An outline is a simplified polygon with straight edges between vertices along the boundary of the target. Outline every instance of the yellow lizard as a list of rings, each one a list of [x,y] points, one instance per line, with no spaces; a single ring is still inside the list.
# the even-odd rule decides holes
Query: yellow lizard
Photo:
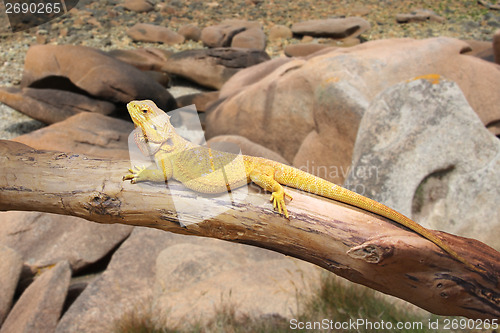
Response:
[[[180,182],[190,189],[202,193],[222,193],[243,186],[248,183],[253,182],[272,194],[271,199],[273,206],[279,213],[289,217],[285,202],[285,197],[292,199],[291,195],[284,190],[282,184],[354,206],[390,219],[408,228],[437,245],[452,257],[466,265],[470,269],[484,274],[481,269],[471,264],[433,233],[402,214],[380,203],[296,168],[263,158],[241,155],[243,161],[242,165],[236,165],[234,161],[238,155],[214,150],[193,144],[176,133],[174,128],[169,121],[169,117],[150,100],[129,102],[127,106],[130,115],[136,127],[140,127],[143,131],[135,137],[136,142],[143,153],[154,157],[155,161],[161,166],[161,170],[147,169],[143,167],[135,167],[129,170],[130,174],[124,175],[123,180],[129,180],[133,183],[143,181],[151,181],[162,182],[172,178]]]

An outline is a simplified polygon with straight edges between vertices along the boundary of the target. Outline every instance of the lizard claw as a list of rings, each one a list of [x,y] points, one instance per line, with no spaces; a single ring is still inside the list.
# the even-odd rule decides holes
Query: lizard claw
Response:
[[[134,167],[127,170],[131,173],[130,174],[124,175],[122,179],[123,181],[127,180],[131,180],[132,185],[133,184],[140,180],[141,173],[147,168],[143,166],[142,167],[134,166]]]
[[[278,210],[279,214],[283,214],[288,219],[289,217],[285,202],[285,198],[286,196],[290,198],[291,199],[293,199],[291,195],[286,192],[282,191],[284,192],[273,192],[271,196],[270,201],[273,202],[273,208]]]

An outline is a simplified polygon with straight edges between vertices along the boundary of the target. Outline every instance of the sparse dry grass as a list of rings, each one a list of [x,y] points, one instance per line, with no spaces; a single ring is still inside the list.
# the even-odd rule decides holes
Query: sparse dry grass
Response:
[[[215,316],[207,321],[202,322],[187,323],[182,327],[158,327],[157,320],[153,311],[144,311],[128,314],[115,323],[115,333],[159,333],[182,332],[217,333],[284,332],[379,332],[383,331],[412,332],[450,332],[443,329],[444,317],[414,313],[389,302],[374,291],[365,287],[352,284],[341,283],[339,279],[331,274],[325,274],[315,294],[306,299],[297,299],[301,304],[302,311],[295,318],[298,322],[307,323],[322,322],[323,318],[336,322],[346,322],[362,319],[374,323],[391,323],[394,328],[398,322],[411,323],[422,323],[422,329],[415,328],[384,330],[362,327],[356,329],[332,330],[326,328],[313,330],[303,329],[292,330],[290,320],[277,316],[271,316],[254,318],[246,316],[242,317],[236,315],[235,307],[228,304],[217,310]],[[428,329],[428,322],[437,320],[440,322],[441,330]],[[476,332],[472,330],[454,330],[454,332]]]

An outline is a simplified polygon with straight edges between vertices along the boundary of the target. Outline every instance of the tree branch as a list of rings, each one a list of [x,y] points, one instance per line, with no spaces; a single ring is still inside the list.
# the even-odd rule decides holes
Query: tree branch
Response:
[[[119,223],[156,228],[176,233],[217,238],[269,249],[313,263],[352,281],[403,299],[436,314],[465,316],[471,318],[500,318],[500,253],[478,241],[439,232],[439,236],[456,249],[458,253],[474,264],[480,264],[489,274],[483,275],[470,271],[461,263],[453,259],[431,242],[391,221],[381,217],[338,202],[292,190],[294,200],[288,204],[290,221],[274,212],[266,194],[251,186],[244,202],[227,206],[225,211],[216,216],[205,218],[219,196],[207,198],[186,189],[175,181],[169,182],[168,188],[163,184],[133,184],[121,180],[130,165],[130,161],[114,161],[58,152],[38,151],[16,142],[0,141],[0,210],[31,210],[77,216],[99,223]],[[177,217],[184,213],[182,220]]]

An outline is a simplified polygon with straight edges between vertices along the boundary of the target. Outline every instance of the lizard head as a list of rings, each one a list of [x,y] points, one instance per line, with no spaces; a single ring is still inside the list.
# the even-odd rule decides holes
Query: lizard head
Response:
[[[150,100],[144,100],[142,101],[132,101],[127,104],[127,109],[134,123],[135,127],[141,127],[145,139],[150,142],[159,143],[166,141],[170,137],[169,133],[173,132],[173,128],[170,122],[170,117],[166,113],[156,106],[154,102]]]

